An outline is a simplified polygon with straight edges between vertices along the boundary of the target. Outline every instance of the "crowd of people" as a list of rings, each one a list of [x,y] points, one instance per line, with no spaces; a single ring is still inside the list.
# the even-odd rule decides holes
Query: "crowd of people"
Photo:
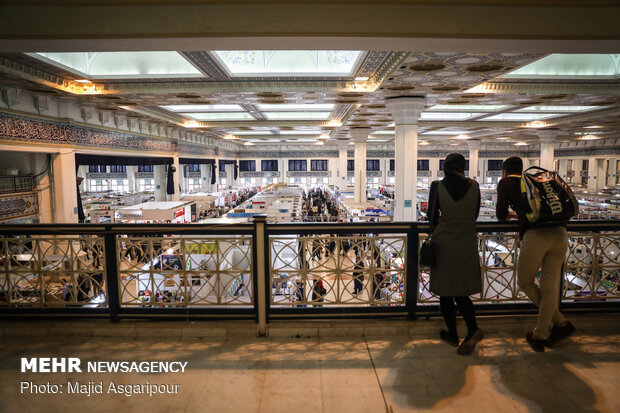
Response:
[[[320,188],[313,188],[307,192],[303,192],[302,197],[302,221],[319,222],[324,222],[337,221],[340,213],[337,203],[331,197],[327,190]]]

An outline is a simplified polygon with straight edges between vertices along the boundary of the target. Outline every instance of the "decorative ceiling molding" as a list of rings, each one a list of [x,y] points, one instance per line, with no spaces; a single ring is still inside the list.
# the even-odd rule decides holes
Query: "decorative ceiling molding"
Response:
[[[507,94],[535,94],[539,95],[544,94],[585,94],[608,95],[615,95],[620,94],[620,83],[614,80],[607,83],[602,82],[598,80],[594,83],[590,83],[580,80],[576,80],[569,83],[557,83],[557,81],[552,83],[535,82],[499,81],[489,81],[476,86],[476,93]]]

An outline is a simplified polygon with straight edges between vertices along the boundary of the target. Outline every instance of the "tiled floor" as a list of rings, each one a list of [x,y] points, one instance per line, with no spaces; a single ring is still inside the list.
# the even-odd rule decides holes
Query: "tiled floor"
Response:
[[[430,335],[397,336],[389,337],[210,339],[34,337],[4,337],[0,345],[0,412],[267,412],[271,413],[336,412],[376,413],[421,411],[482,412],[620,412],[620,329],[602,334],[578,334],[543,354],[534,353],[522,338],[507,334],[490,334],[471,356],[460,356],[449,346]],[[64,357],[80,357],[83,361],[106,360],[175,360],[188,361],[188,372],[180,374],[19,373],[19,357]],[[35,395],[19,394],[21,381],[65,383],[69,380],[86,382],[147,383],[181,384],[178,395],[94,395],[90,397],[75,394]]]

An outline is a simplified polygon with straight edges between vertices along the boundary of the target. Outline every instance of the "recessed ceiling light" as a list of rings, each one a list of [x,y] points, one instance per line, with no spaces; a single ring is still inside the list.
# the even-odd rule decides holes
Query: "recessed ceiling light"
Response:
[[[365,76],[359,76],[361,77],[357,77],[356,76],[355,81],[365,81],[369,80],[369,77]]]
[[[534,113],[504,113],[500,114],[484,117],[486,118],[479,119],[479,121],[531,121],[550,118],[560,116],[563,114],[551,113],[546,114]]]
[[[543,121],[531,121],[524,126],[527,128],[542,128],[547,126],[547,123]]]
[[[250,141],[246,142],[245,141],[244,146],[251,146],[256,144],[253,142],[248,142]]]
[[[274,134],[270,131],[260,130],[244,130],[240,131],[232,131],[231,133],[235,135],[270,135]]]
[[[578,139],[583,140],[596,140],[601,139],[598,136],[594,135],[585,135]]]
[[[245,120],[252,121],[257,120],[248,113],[244,112],[229,112],[227,113],[182,113],[182,115],[201,121],[236,121]]]
[[[240,111],[242,112],[246,110],[239,105],[235,104],[193,104],[189,105],[164,105],[160,107],[175,112],[233,112]]]
[[[596,129],[603,128],[602,126],[596,125],[594,126],[587,126],[583,128],[590,129]]]
[[[223,139],[231,140],[233,139],[237,139],[234,135],[228,134],[227,134],[223,136]]]
[[[315,142],[315,145],[324,145],[324,142],[322,141],[319,141]]]
[[[423,146],[430,145],[430,142],[428,141],[419,141],[418,144],[419,145]]]
[[[449,112],[458,111],[465,112],[463,111],[482,112],[493,112],[501,110],[510,107],[507,105],[451,105],[443,105],[439,104],[427,109],[427,111],[444,111]]]
[[[456,136],[455,135],[455,139],[464,140],[470,139],[470,136],[465,134],[461,134]]]
[[[333,110],[335,104],[257,104],[258,109],[262,111],[320,111]]]
[[[332,112],[264,112],[264,114],[268,120],[328,120]]]
[[[526,142],[525,142],[521,141],[523,142],[518,142],[512,145],[517,146],[524,146],[529,144]]]
[[[76,79],[75,82],[87,84],[92,83],[90,80],[86,79]]]
[[[506,140],[510,138],[507,137],[499,137],[495,139],[499,140]]]
[[[446,121],[455,120],[465,120],[484,114],[482,113],[476,113],[454,112],[422,112],[421,115],[420,120],[448,120]]]
[[[517,109],[515,112],[544,112],[548,113],[553,112],[583,112],[603,108],[606,106],[552,106],[540,105],[538,106],[530,106]]]

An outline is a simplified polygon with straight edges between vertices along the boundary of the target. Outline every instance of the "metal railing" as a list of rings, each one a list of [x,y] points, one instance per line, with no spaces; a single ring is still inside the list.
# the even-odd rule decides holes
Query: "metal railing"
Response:
[[[329,317],[414,316],[437,312],[437,298],[428,290],[429,270],[418,265],[418,248],[430,228],[424,223],[309,223],[270,224],[262,216],[249,224],[213,225],[188,224],[182,225],[0,225],[0,315],[48,314],[57,315],[129,317],[217,317],[256,319],[262,331],[270,318],[301,317]],[[575,222],[568,225],[570,239],[561,291],[563,308],[597,311],[620,308],[620,222]],[[535,310],[516,284],[516,261],[519,251],[514,224],[478,223],[483,292],[473,297],[481,312],[530,312]]]

